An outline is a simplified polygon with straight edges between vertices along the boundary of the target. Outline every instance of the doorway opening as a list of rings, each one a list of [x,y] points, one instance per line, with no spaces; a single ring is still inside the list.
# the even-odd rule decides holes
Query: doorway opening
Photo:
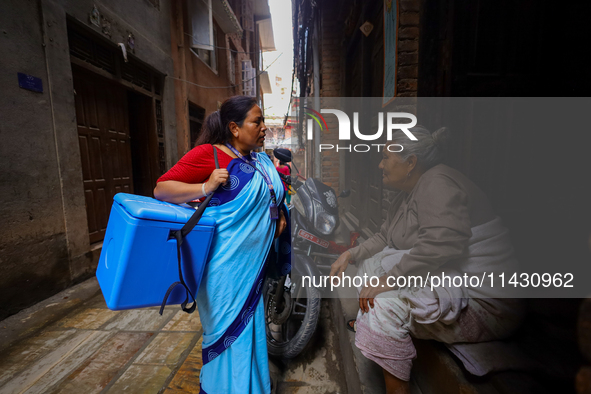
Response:
[[[157,179],[165,170],[164,123],[161,98],[162,76],[133,57],[124,62],[114,44],[99,37],[73,21],[68,21],[68,35],[75,95],[75,103],[83,179],[90,243],[97,243],[103,240],[114,195],[121,192],[152,196]]]

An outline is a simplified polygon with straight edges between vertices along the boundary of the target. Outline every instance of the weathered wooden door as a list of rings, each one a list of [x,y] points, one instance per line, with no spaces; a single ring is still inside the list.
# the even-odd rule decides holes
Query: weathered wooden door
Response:
[[[110,210],[114,195],[119,192],[132,193],[133,187],[127,100],[127,92],[123,87],[87,72],[73,69],[75,100],[77,123],[89,233],[91,243],[98,242],[104,238]]]
[[[360,31],[356,31],[349,44],[345,69],[346,79],[350,82],[344,91],[346,97],[378,97],[382,95],[383,69],[383,27],[381,6],[374,8],[366,6],[366,14],[376,27],[371,39],[363,36]],[[382,211],[382,172],[378,167],[381,160],[382,153],[373,148],[368,152],[346,152],[345,166],[346,170],[346,187],[351,188],[350,212],[355,218],[360,229],[365,228],[372,232],[378,231],[384,219]],[[374,102],[370,99],[358,101],[358,108],[362,109],[360,127],[362,133],[367,134],[375,133],[378,125],[378,120],[377,116],[370,118],[370,109]],[[358,144],[367,144],[368,142],[353,136],[350,142],[351,146]],[[385,134],[382,139],[373,143],[385,143]]]
[[[367,200],[368,180],[367,175],[369,167],[366,158],[366,154],[350,152],[345,152],[346,162],[346,187],[351,188],[350,207],[350,213],[354,216],[357,221],[356,225],[363,228],[366,224],[367,214]],[[362,83],[363,67],[363,61],[360,34],[357,34],[352,40],[347,56],[346,69],[346,79],[351,82],[346,86],[345,96],[350,97],[359,97],[363,96],[363,87]],[[354,145],[360,143],[356,137],[352,137],[349,145]]]
[[[383,27],[383,4],[380,3],[369,15],[374,26],[374,39],[365,41],[366,45],[364,57],[366,58],[364,80],[366,81],[365,96],[376,97],[381,97],[383,93],[384,52]],[[363,160],[367,161],[368,193],[368,220],[366,226],[373,233],[378,232],[383,222],[386,218],[382,212],[389,208],[383,205],[383,190],[382,171],[378,168],[382,158],[382,153],[372,149]],[[374,115],[371,119],[371,126],[368,135],[378,129],[378,116]],[[385,132],[377,143],[387,143]]]

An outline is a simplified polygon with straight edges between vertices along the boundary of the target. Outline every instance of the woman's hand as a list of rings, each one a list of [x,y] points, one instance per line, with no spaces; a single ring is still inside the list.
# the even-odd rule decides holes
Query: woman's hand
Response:
[[[361,291],[359,297],[359,306],[361,310],[365,313],[369,312],[370,308],[374,308],[374,301],[375,297],[379,294],[394,289],[388,286],[387,282],[388,274],[383,276],[379,277],[379,282],[377,286],[373,287],[368,283],[369,287],[364,287]]]
[[[280,235],[285,229],[287,225],[286,219],[282,210],[279,213],[279,219],[277,219],[277,222],[275,232],[274,239],[278,238]]]
[[[205,191],[206,195],[213,193],[219,186],[219,185],[227,182],[229,177],[228,169],[217,169],[212,172],[209,180],[204,184],[193,184],[170,180],[159,182],[154,190],[154,197],[159,200],[177,204],[183,203],[204,197],[203,192]]]
[[[331,266],[330,276],[339,276],[343,273],[344,273],[348,266],[352,258],[352,257],[349,251],[345,251],[344,253],[339,256],[339,257]]]
[[[226,184],[228,180],[229,176],[227,169],[215,169],[210,176],[209,180],[205,184],[204,188],[207,194],[208,195],[216,191],[218,187],[222,184]]]

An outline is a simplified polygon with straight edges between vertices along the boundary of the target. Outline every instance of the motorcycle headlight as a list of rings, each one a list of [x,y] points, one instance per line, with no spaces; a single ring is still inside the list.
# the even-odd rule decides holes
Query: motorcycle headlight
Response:
[[[316,230],[325,235],[331,234],[336,225],[336,217],[326,212],[325,211],[321,204],[316,201],[313,201],[314,206],[315,210],[315,226]]]
[[[303,204],[301,201],[301,200],[297,194],[295,196],[294,194],[291,200],[291,201],[297,211],[304,217],[306,217],[305,209]]]

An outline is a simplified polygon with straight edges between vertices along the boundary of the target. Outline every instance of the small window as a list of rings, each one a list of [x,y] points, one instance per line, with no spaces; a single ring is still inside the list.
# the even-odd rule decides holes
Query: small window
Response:
[[[243,60],[242,63],[242,87],[243,95],[252,97],[256,97],[255,82],[256,77],[255,70],[252,66],[251,60]]]
[[[212,0],[188,0],[188,11],[190,20],[192,41],[191,39],[191,51],[212,69],[217,74],[217,58],[216,54],[217,36],[216,28],[213,22],[212,9]]]
[[[254,2],[252,1],[248,1],[242,0],[241,19],[241,25],[244,30],[252,32],[254,31],[254,8],[253,10]]]
[[[203,49],[210,50],[214,49],[213,27],[212,6],[211,0],[188,0],[188,13],[190,20],[192,41],[191,42],[191,48],[196,49]]]
[[[217,65],[216,46],[213,46],[213,49],[209,50],[205,49],[191,49],[193,52],[195,54],[215,72],[217,73]],[[214,26],[213,32],[214,44],[217,44],[217,31]]]

